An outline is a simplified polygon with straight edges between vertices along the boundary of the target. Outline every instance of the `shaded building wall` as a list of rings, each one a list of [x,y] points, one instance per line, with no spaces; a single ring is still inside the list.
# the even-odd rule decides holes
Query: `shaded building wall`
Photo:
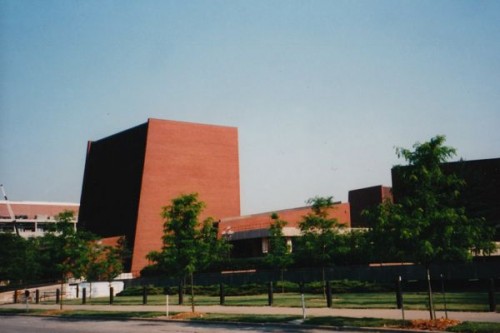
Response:
[[[500,158],[490,159],[452,162],[443,164],[442,168],[445,173],[453,173],[464,180],[466,184],[461,193],[461,205],[466,208],[467,213],[471,217],[484,217],[489,225],[496,229],[495,241],[500,241]],[[392,175],[393,191],[395,203],[406,194],[401,182],[400,168],[392,168]]]
[[[135,275],[144,267],[149,264],[145,257],[151,250],[160,250],[162,245],[163,225],[164,221],[161,216],[162,207],[170,205],[172,199],[182,194],[199,193],[199,200],[206,202],[206,209],[202,212],[201,221],[208,216],[218,219],[230,216],[240,216],[239,154],[238,149],[238,135],[237,128],[221,126],[188,123],[153,119],[149,119],[148,124],[147,142],[143,175],[140,193],[140,200],[137,212],[137,224],[132,261],[132,271]]]
[[[135,238],[136,223],[145,153],[147,130],[147,123],[97,141],[89,142],[87,152],[83,182],[78,226],[90,231],[100,236],[105,237],[124,235],[129,246],[134,244]],[[125,269],[131,268],[129,262]]]
[[[392,201],[392,196],[391,187],[380,186],[376,186],[349,191],[348,196],[351,214],[351,228],[366,228],[370,226],[367,220],[362,214],[364,210],[372,208],[382,203],[387,199]]]
[[[495,240],[500,242],[500,158],[495,159],[491,159],[467,161],[462,161],[444,164],[443,169],[448,173],[454,173],[465,181],[465,186],[462,192],[461,203],[465,208],[470,217],[480,217],[485,218],[489,225],[493,226],[496,231]]]

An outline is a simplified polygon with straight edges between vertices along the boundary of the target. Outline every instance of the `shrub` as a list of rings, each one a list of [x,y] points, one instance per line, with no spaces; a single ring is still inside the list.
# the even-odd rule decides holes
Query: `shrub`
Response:
[[[139,296],[143,295],[143,286],[138,286],[134,287],[130,287],[125,289],[116,295],[117,296]],[[160,287],[157,287],[149,285],[150,286],[146,286],[148,295],[162,295],[164,292],[164,288]]]

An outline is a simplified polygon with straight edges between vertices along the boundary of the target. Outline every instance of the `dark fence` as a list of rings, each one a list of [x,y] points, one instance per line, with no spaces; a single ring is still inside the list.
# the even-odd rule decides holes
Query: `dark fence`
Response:
[[[44,281],[40,281],[21,283],[11,283],[5,286],[0,286],[0,292],[4,292],[18,290],[22,290],[27,288],[31,289],[35,288],[39,288],[47,286],[49,286],[60,283],[60,281],[56,280],[46,280]]]
[[[426,275],[425,268],[419,265],[400,265],[356,266],[325,267],[325,280],[352,280],[386,284],[392,284],[400,276],[403,281],[409,282],[418,287],[420,283],[424,283]],[[431,279],[438,285],[442,279],[449,281],[454,281],[457,287],[467,285],[471,288],[481,284],[476,281],[488,281],[492,279],[496,280],[500,279],[500,265],[496,262],[474,262],[466,264],[444,264],[431,266]],[[280,271],[258,270],[256,271],[241,271],[217,273],[199,273],[194,276],[194,284],[203,286],[210,285],[217,285],[221,283],[231,285],[241,285],[253,283],[259,284],[281,280]],[[307,268],[303,269],[290,269],[285,271],[283,275],[285,281],[297,283],[306,283],[322,281],[323,273],[322,268]],[[147,277],[126,281],[126,287],[151,285],[161,287],[177,287],[179,283],[177,278],[165,276]]]

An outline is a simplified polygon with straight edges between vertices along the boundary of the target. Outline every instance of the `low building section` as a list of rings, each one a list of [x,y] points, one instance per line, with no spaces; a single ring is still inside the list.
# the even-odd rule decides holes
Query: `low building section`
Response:
[[[283,229],[283,233],[290,245],[292,244],[292,238],[300,236],[299,223],[312,211],[310,206],[295,208],[244,216],[221,219],[219,223],[219,236],[226,239],[233,245],[232,252],[232,257],[239,258],[257,257],[262,256],[269,251],[269,229],[274,220],[270,217],[274,213],[278,215],[279,219],[288,222]],[[335,218],[341,224],[350,227],[350,210],[349,203],[336,203],[330,212],[329,218]]]
[[[17,201],[8,201],[2,200],[0,203],[0,232],[16,232],[16,227],[20,236],[25,238],[39,236],[43,236],[49,227],[57,222],[57,215],[65,211],[70,211],[74,212],[74,218],[72,222],[76,230],[77,218],[80,204],[72,203],[39,202]],[[11,216],[9,212],[9,204],[14,216]]]

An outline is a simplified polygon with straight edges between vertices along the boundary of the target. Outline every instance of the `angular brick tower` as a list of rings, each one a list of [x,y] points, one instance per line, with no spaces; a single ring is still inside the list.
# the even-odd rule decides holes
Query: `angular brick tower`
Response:
[[[150,251],[161,249],[163,230],[162,207],[170,204],[172,199],[182,194],[197,192],[200,199],[207,204],[202,217],[212,216],[217,219],[240,215],[239,161],[237,128],[152,119],[146,123],[88,144],[79,215],[78,226],[104,237],[125,235],[128,243],[132,248],[132,256],[129,269],[136,276],[149,263],[145,257]]]

